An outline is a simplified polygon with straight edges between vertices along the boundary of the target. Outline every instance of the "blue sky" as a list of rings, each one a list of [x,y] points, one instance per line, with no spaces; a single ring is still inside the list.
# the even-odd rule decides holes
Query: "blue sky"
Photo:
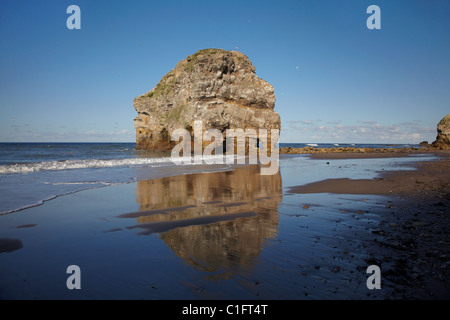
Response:
[[[39,1],[1,0],[0,6],[0,142],[17,141],[135,141],[133,99],[154,87],[165,73],[174,68],[177,62],[200,49],[209,48],[237,49],[249,57],[256,68],[256,74],[274,86],[276,97],[275,110],[281,115],[282,125],[280,142],[298,142],[417,143],[423,140],[433,141],[436,136],[436,126],[440,119],[450,112],[450,2],[445,0],[415,1],[348,0],[344,1],[244,1],[147,1],[53,0]],[[70,30],[66,28],[67,7],[73,4],[81,8],[81,30]],[[367,7],[374,4],[381,8],[381,30],[370,30],[366,27]]]

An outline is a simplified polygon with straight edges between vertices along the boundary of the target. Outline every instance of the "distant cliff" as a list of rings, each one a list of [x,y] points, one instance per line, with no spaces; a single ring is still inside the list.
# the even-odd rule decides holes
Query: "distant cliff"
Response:
[[[437,128],[437,135],[436,140],[432,143],[432,147],[436,148],[445,149],[450,149],[450,114],[448,114],[438,123]]]
[[[249,129],[280,129],[280,115],[273,111],[275,104],[275,98],[274,89],[270,84],[256,76],[254,67],[247,56],[239,52],[219,49],[203,49],[177,63],[175,68],[166,74],[152,90],[134,99],[134,106],[138,114],[135,121],[137,149],[156,151],[171,150],[179,141],[171,141],[171,135],[175,129],[184,128],[192,132],[195,120],[203,120],[203,131],[212,128],[220,130],[225,138],[225,130],[238,128]]]

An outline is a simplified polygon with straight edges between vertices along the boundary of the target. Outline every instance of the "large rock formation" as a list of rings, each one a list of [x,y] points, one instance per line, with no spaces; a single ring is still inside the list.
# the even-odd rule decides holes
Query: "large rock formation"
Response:
[[[438,123],[437,128],[437,135],[436,140],[432,143],[432,147],[442,149],[450,149],[450,114],[448,114]]]
[[[137,149],[156,151],[171,150],[179,141],[171,141],[171,135],[175,129],[182,128],[189,130],[192,134],[195,120],[203,120],[203,131],[212,128],[220,130],[225,138],[225,130],[240,128],[245,129],[280,129],[280,119],[279,114],[273,111],[275,104],[274,88],[267,82],[257,77],[255,73],[255,68],[246,56],[239,52],[216,49],[201,50],[179,62],[174,69],[168,72],[152,90],[134,99],[134,106],[138,114],[135,120]]]

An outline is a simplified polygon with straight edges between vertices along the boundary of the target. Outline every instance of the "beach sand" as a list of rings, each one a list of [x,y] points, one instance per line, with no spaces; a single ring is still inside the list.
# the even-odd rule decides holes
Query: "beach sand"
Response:
[[[334,154],[292,157],[281,161],[279,174],[262,176],[258,165],[240,166],[232,171],[186,174],[88,190],[57,198],[42,205],[0,217],[0,298],[5,299],[449,299],[450,293],[448,281],[450,245],[449,234],[449,153],[439,152],[432,162],[419,157],[402,166],[414,166],[417,170],[404,170],[385,161],[376,178],[354,178],[366,175],[367,166],[360,161],[371,160],[370,155]],[[66,286],[66,267],[73,264],[79,265],[82,273],[82,290],[68,290]],[[366,287],[367,267],[374,264],[381,268],[381,290],[371,290]],[[384,161],[379,155],[373,155],[374,159]],[[344,177],[334,175],[343,171]]]
[[[438,154],[441,158],[435,161],[419,162],[414,165],[418,170],[412,171],[397,171],[384,173],[381,177],[374,179],[352,179],[348,178],[336,179],[328,179],[301,186],[291,187],[290,191],[296,193],[325,193],[348,194],[370,194],[407,196],[416,202],[419,198],[424,201],[434,196],[443,196],[450,191],[448,184],[450,180],[450,168],[449,153],[442,152]],[[385,158],[384,154],[376,153],[371,154],[315,154],[310,157],[317,159],[325,159],[329,160],[348,159]],[[397,156],[406,156],[409,154],[400,154]]]
[[[318,193],[384,195],[389,196],[386,205],[388,211],[379,211],[381,219],[379,226],[370,232],[378,236],[369,245],[372,254],[367,263],[379,265],[388,265],[388,271],[383,274],[385,278],[392,282],[395,294],[392,298],[399,296],[408,299],[421,298],[425,299],[442,298],[446,299],[450,298],[450,285],[448,281],[450,274],[450,226],[449,222],[450,208],[450,153],[446,151],[431,151],[440,158],[434,161],[418,162],[414,164],[416,171],[394,171],[383,173],[379,178],[371,179],[329,179],[289,188],[289,192],[302,194],[311,193]],[[376,153],[368,154],[337,154],[313,154],[311,158],[332,160],[341,159],[383,158],[385,154]],[[403,156],[409,156],[407,154],[397,154]]]

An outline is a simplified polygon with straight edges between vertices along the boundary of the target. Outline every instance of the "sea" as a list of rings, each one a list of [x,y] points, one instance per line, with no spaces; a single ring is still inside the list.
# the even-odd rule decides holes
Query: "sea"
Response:
[[[136,143],[0,143],[0,215],[15,212],[35,206],[41,205],[45,202],[66,195],[88,189],[96,188],[182,174],[225,171],[233,169],[233,164],[212,165],[198,164],[177,164],[172,161],[169,153],[155,153],[136,150]],[[373,148],[387,148],[420,147],[413,144],[351,144],[297,143],[280,143],[278,147],[288,147],[299,148],[307,146],[322,148],[344,147]]]

